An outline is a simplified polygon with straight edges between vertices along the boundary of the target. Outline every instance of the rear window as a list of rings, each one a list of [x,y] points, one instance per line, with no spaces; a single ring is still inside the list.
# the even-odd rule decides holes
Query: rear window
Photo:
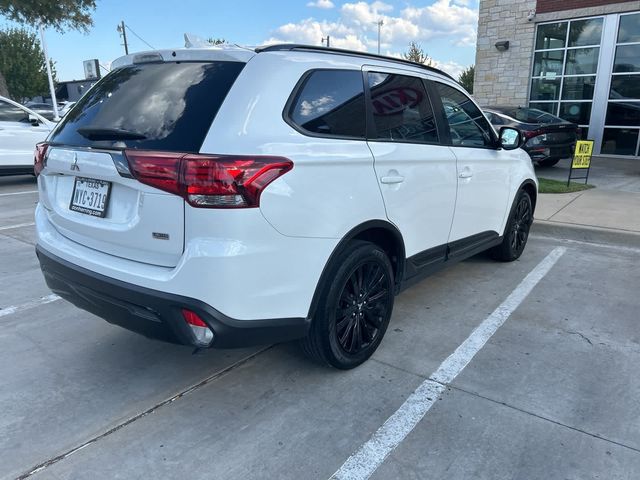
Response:
[[[541,110],[530,108],[515,108],[511,109],[500,109],[501,112],[521,122],[528,123],[555,123],[562,122],[562,119]]]
[[[64,118],[50,139],[52,143],[73,146],[105,148],[131,148],[189,152],[198,152],[213,120],[228,92],[245,64],[240,62],[166,62],[160,63],[136,64],[119,68],[108,75],[83,96]],[[102,132],[102,136],[86,134],[93,131]],[[121,137],[112,131],[125,132]]]

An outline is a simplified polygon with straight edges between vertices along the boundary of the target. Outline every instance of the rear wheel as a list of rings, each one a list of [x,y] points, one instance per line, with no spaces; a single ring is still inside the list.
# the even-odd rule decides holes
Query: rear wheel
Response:
[[[332,279],[324,286],[317,310],[312,322],[308,336],[302,340],[303,350],[310,358],[333,366],[340,369],[348,369],[356,367],[368,359],[378,347],[388,326],[394,302],[393,273],[391,264],[385,252],[373,243],[357,241],[349,245],[332,264],[326,278]]]
[[[530,195],[522,189],[518,194],[516,198],[515,204],[506,227],[502,243],[492,249],[491,254],[495,259],[503,261],[514,261],[520,257],[527,243],[530,227],[533,221],[533,209]]]
[[[558,163],[560,159],[544,159],[546,160],[542,160],[538,161],[538,164],[543,167],[550,167],[554,166]]]

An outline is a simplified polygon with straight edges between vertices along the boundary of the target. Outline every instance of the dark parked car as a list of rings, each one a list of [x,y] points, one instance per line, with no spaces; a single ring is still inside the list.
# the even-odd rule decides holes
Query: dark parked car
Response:
[[[485,107],[484,111],[488,119],[497,130],[504,126],[515,127],[522,132],[524,140],[522,148],[529,153],[532,160],[542,166],[554,166],[560,159],[572,157],[574,150],[575,144],[579,136],[579,127],[575,124],[562,119],[541,110],[523,107]]]

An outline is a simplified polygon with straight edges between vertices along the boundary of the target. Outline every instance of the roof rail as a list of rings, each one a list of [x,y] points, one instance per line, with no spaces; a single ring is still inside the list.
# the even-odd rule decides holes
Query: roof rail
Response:
[[[300,44],[276,44],[272,45],[259,47],[255,48],[256,53],[280,51],[309,51],[341,55],[347,55],[386,61],[398,63],[424,69],[436,73],[443,75],[456,82],[457,82],[452,76],[437,68],[417,63],[409,60],[365,52],[355,51],[343,49],[310,45]]]

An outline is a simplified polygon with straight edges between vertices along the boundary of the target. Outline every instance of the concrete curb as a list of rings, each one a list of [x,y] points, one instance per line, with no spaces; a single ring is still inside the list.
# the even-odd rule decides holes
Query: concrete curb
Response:
[[[571,224],[541,220],[535,220],[531,228],[531,234],[535,235],[546,236],[570,240],[582,241],[603,244],[612,244],[630,247],[640,248],[640,232],[634,232],[632,231]]]

